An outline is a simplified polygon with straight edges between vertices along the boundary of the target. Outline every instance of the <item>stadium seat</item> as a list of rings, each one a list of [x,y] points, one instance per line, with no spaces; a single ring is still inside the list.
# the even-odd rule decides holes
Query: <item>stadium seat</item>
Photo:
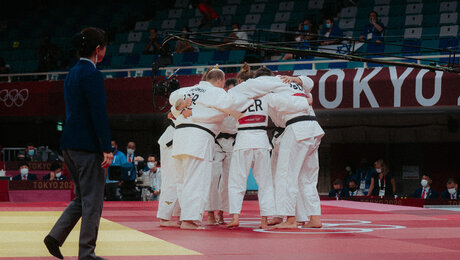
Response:
[[[291,19],[290,18],[291,13],[289,12],[279,12],[275,14],[274,22],[276,23],[281,22],[287,22]]]
[[[360,68],[364,67],[364,63],[360,62],[347,62],[347,66],[345,67],[350,68]]]
[[[312,10],[313,9],[318,9],[318,10],[323,8],[324,4],[325,1],[323,0],[311,0],[309,1],[308,2],[308,9]]]
[[[440,32],[439,36],[442,37],[456,37],[458,33],[458,25],[450,25],[448,26],[441,26],[440,28]]]
[[[390,12],[390,6],[388,5],[383,5],[381,6],[374,6],[373,10],[378,13],[379,16],[389,16]]]
[[[230,5],[233,4],[237,5],[241,4],[241,0],[227,0],[226,4]]]
[[[168,19],[178,19],[182,17],[183,10],[181,9],[170,9],[168,15]]]
[[[186,8],[190,1],[188,0],[176,0],[175,3],[175,8]]]
[[[143,33],[141,32],[130,32],[128,35],[128,41],[131,42],[137,42],[141,41]]]
[[[198,27],[201,21],[201,18],[196,18],[197,17],[193,18],[190,18],[188,21],[188,27],[190,28],[194,28]]]
[[[158,58],[158,55],[142,55],[140,56],[139,65],[141,67],[151,67],[153,62]]]
[[[124,43],[120,45],[119,52],[121,54],[128,54],[133,52],[134,44],[135,43]]]
[[[138,31],[147,31],[149,28],[150,22],[148,21],[137,21],[135,25],[135,29],[133,30]]]
[[[165,20],[162,22],[161,29],[164,30],[170,30],[175,29],[177,20],[175,19],[171,19],[169,20]]]
[[[125,60],[125,56],[114,56],[112,57],[111,66],[109,67],[114,68],[123,68],[124,66]]]
[[[180,53],[174,53],[173,56],[173,64],[176,66],[181,65],[184,54]]]
[[[374,0],[374,5],[390,5],[390,0]]]
[[[200,65],[205,65],[209,64],[210,61],[212,61],[214,53],[214,51],[201,51],[200,53],[199,51],[197,62]]]
[[[222,15],[235,15],[237,10],[237,5],[230,5],[228,6],[223,6],[222,9]]]
[[[443,13],[440,15],[439,22],[441,24],[457,24],[458,18],[458,13],[456,12],[452,13]]]
[[[415,27],[420,26],[422,25],[423,17],[423,15],[422,14],[418,14],[416,15],[407,15],[405,21],[405,26],[411,26]]]
[[[285,2],[280,2],[279,5],[278,10],[281,11],[292,11],[294,8],[294,3],[296,2],[292,1],[289,1]]]
[[[266,5],[263,3],[259,3],[255,4],[252,4],[250,7],[249,12],[250,14],[259,13],[264,13],[264,12]]]
[[[212,64],[216,63],[220,64],[224,64],[228,59],[229,55],[229,51],[215,51],[213,55],[213,63],[210,64]]]
[[[232,50],[229,52],[228,63],[233,64],[237,64],[242,63],[245,57],[246,51],[244,50]]]
[[[418,14],[422,13],[423,7],[423,3],[411,3],[413,4],[408,4],[406,7],[406,14]]]
[[[329,69],[340,69],[347,68],[347,62],[336,62],[332,63],[329,63]]]
[[[198,57],[198,53],[196,52],[188,52],[184,53],[184,55],[182,59],[182,63],[195,64],[197,61]]]
[[[261,16],[260,14],[250,14],[245,16],[245,22],[243,23],[248,24],[258,24],[260,20]]]
[[[339,20],[339,28],[343,29],[341,30],[346,30],[353,29],[355,26],[356,19],[354,18],[344,18]]]
[[[441,38],[439,41],[439,48],[443,50],[449,49],[450,50],[456,50],[458,49],[458,45],[459,41],[457,38]]]
[[[422,26],[424,27],[428,27],[433,26],[439,23],[440,19],[440,18],[439,14],[431,14],[429,15],[424,15],[423,17]]]
[[[128,66],[129,67],[134,67],[138,66],[140,59],[140,55],[136,54],[132,54],[125,57],[125,60],[124,65]]]
[[[341,18],[355,18],[357,13],[357,7],[344,7],[346,8],[342,8],[340,15]]]
[[[456,1],[449,1],[445,2],[441,2],[440,5],[439,12],[443,13],[444,12],[455,12],[457,10],[458,2]]]
[[[404,32],[404,39],[420,39],[421,37],[423,28],[419,27],[417,28],[406,28]]]
[[[412,55],[416,55],[420,54],[420,52],[421,40],[417,39],[411,39],[409,40],[404,40],[402,50],[403,55],[407,56]]]
[[[308,70],[312,69],[312,64],[295,64],[293,70]],[[285,66],[289,66],[287,65],[282,65]],[[280,68],[279,69],[280,71]]]

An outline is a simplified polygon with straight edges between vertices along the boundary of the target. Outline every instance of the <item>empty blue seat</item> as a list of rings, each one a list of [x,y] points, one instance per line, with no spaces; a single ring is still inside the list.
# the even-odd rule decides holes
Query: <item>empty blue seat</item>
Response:
[[[295,64],[294,68],[292,69],[296,70],[311,69],[312,69],[312,64]]]
[[[184,63],[188,63],[195,64],[197,62],[198,58],[198,53],[196,52],[185,52],[182,61]]]
[[[457,50],[458,48],[458,42],[459,42],[457,38],[443,38],[439,40],[439,48],[443,50],[449,49],[450,50]]]
[[[215,51],[213,57],[213,61],[217,62],[218,63],[225,63],[228,59],[229,55],[229,51]]]
[[[417,39],[413,39],[409,40],[404,40],[402,50],[403,55],[416,55],[420,53],[421,40]]]
[[[126,57],[124,64],[125,65],[133,66],[137,66],[139,64],[140,56],[136,54],[131,55],[127,56]]]
[[[184,54],[180,53],[174,53],[173,56],[173,64],[176,65],[181,65],[183,58]]]
[[[343,68],[347,68],[347,62],[335,62],[333,63],[329,63],[329,67],[330,69]]]

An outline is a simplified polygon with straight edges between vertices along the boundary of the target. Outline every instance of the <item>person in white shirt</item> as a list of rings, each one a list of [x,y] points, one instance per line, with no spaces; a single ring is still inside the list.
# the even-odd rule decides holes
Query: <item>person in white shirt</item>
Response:
[[[157,217],[160,221],[160,226],[179,226],[178,221],[171,221],[171,217],[179,214],[175,214],[179,209],[179,205],[177,199],[177,185],[175,173],[175,168],[172,156],[173,137],[175,129],[175,124],[174,126],[175,119],[171,113],[168,113],[168,119],[172,119],[172,124],[169,125],[158,141],[160,148],[160,156],[162,163],[161,190],[158,207]]]
[[[365,196],[364,195],[360,189],[358,189],[358,185],[356,180],[355,179],[351,179],[349,182],[348,187],[349,193],[349,197],[361,196]]]
[[[235,39],[235,43],[240,44],[248,43],[248,36],[247,32],[241,31],[240,25],[238,23],[234,23],[233,25],[232,23],[232,31],[233,31],[229,36],[230,38],[234,38]]]
[[[225,73],[218,69],[213,69],[207,74],[206,81],[202,81],[197,85],[180,89],[172,93],[169,100],[172,107],[172,112],[176,119],[176,129],[174,133],[172,155],[177,173],[177,190],[179,203],[181,207],[181,229],[197,229],[201,227],[193,221],[201,221],[209,195],[215,139],[225,118],[230,114],[235,114],[238,109],[249,106],[250,100],[242,95],[237,101],[237,95],[228,95],[223,89],[225,82]],[[192,110],[193,113],[184,116],[184,112]],[[188,106],[186,110],[182,109]]]

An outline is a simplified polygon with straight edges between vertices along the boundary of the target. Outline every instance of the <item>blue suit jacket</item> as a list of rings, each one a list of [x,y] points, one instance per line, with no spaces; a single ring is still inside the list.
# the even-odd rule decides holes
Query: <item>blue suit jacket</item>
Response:
[[[104,82],[102,73],[96,69],[92,63],[86,60],[80,60],[69,72],[64,83],[64,95],[66,107],[66,120],[64,129],[61,140],[61,149],[73,149],[94,152],[106,152],[111,151],[111,140],[108,116],[106,106],[106,96],[104,86]]]
[[[427,198],[432,199],[438,198],[438,196],[439,196],[437,192],[431,188],[430,188],[429,192],[429,196],[427,196]],[[423,188],[421,187],[419,187],[419,188],[415,190],[413,194],[413,198],[421,198],[422,194],[422,192]]]
[[[451,194],[447,191],[449,190],[444,190],[441,195],[441,198],[444,199],[451,199]],[[460,195],[457,189],[456,199],[459,199],[460,197]]]
[[[37,176],[34,174],[29,173],[27,177],[27,180],[38,180]],[[21,174],[19,174],[15,176],[11,179],[15,181],[19,180],[22,180],[22,178]]]

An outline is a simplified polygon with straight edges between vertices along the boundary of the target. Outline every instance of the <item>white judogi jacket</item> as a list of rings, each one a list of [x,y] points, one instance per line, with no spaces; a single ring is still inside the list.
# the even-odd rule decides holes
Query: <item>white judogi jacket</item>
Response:
[[[221,133],[234,134],[238,133],[237,132],[237,121],[234,117],[229,115],[224,120],[222,124],[221,131]],[[218,138],[216,140],[220,146],[219,148],[220,148],[222,152],[228,153],[233,151],[233,145],[236,139],[232,138]]]
[[[222,126],[224,119],[230,114],[234,114],[242,108],[249,106],[251,100],[242,95],[237,94],[230,95],[222,89],[214,86],[207,81],[201,81],[197,86],[182,88],[172,93],[169,100],[172,107],[172,112],[176,119],[176,127],[182,124],[194,124],[205,128],[211,131],[217,136]],[[212,154],[209,154],[209,146],[214,146],[215,142],[211,135],[202,129],[194,128],[185,128],[181,129],[176,129],[174,136],[174,142],[172,156],[187,155],[203,159],[206,158],[212,160]],[[192,109],[193,116],[185,118],[175,108],[176,100],[189,98],[190,97],[193,101],[189,109]],[[193,136],[193,138],[186,138],[177,135],[180,131],[185,129],[188,131],[187,137]]]
[[[173,140],[174,133],[175,129],[173,126],[169,125],[165,131],[160,137],[158,141],[158,145],[159,144],[161,148],[168,148],[167,144]],[[172,121],[175,123],[175,120]]]
[[[267,131],[263,129],[249,130],[245,130],[241,128],[246,128],[267,127],[268,123],[268,105],[265,97],[261,97],[253,100],[253,104],[243,111],[238,119],[237,128],[238,128],[238,132],[235,143],[234,150],[235,151],[243,149],[272,149],[267,135]]]

